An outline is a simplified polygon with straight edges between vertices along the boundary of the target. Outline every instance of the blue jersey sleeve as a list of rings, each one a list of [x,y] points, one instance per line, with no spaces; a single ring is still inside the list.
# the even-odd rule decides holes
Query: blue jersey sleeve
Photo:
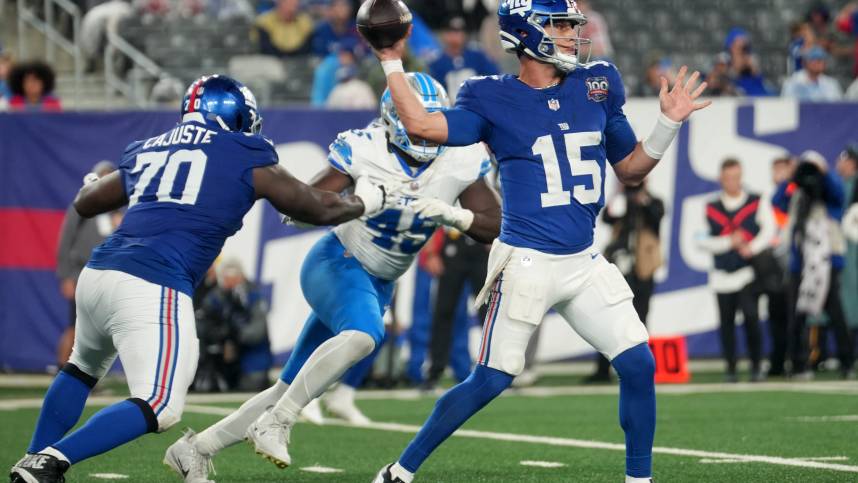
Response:
[[[241,146],[245,148],[245,153],[241,154],[248,157],[244,161],[249,162],[251,168],[264,167],[269,165],[278,164],[279,159],[272,141],[261,135],[256,134],[252,135],[246,134],[236,135],[236,140]]]
[[[475,79],[471,79],[463,83],[459,91],[455,108],[444,111],[448,127],[448,137],[446,145],[453,146],[467,146],[485,140],[488,136],[491,126],[485,115],[480,102],[473,89]]]
[[[607,158],[610,163],[614,164],[626,158],[635,148],[637,144],[637,138],[624,113],[623,108],[626,99],[624,86],[618,70],[612,65],[607,68],[607,75],[610,89],[607,104],[607,122],[605,128],[605,137]]]

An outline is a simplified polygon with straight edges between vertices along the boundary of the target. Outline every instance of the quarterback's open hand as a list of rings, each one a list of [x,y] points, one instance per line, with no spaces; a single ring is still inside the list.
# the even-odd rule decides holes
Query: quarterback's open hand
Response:
[[[414,25],[408,27],[409,29],[405,36],[390,47],[381,49],[372,49],[376,56],[380,61],[397,60],[404,58],[408,40],[411,34]]]
[[[705,90],[707,86],[706,81],[697,86],[696,85],[700,75],[697,70],[690,76],[686,83],[687,66],[682,66],[676,78],[673,88],[669,90],[669,83],[665,77],[661,77],[661,88],[659,96],[661,109],[662,113],[670,119],[676,122],[683,122],[695,111],[708,107],[713,101],[709,100],[702,102],[695,102]]]

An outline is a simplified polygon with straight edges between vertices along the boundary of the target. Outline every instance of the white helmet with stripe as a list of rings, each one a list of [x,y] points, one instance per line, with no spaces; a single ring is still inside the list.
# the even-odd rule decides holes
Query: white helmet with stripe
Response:
[[[445,150],[445,146],[440,145],[409,136],[396,111],[389,89],[386,89],[381,98],[381,118],[388,132],[388,142],[396,146],[419,162],[431,162]],[[406,78],[415,95],[429,112],[442,111],[450,108],[450,102],[446,91],[442,85],[428,74],[416,72],[406,73]]]

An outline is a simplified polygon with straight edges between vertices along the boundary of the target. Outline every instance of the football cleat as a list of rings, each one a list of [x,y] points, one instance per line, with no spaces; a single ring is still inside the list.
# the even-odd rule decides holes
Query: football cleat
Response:
[[[37,454],[28,454],[13,467],[10,472],[10,482],[33,483],[65,483],[64,474],[70,466],[68,462],[62,461],[51,455],[39,453]]]
[[[214,472],[214,469],[211,457],[201,454],[195,447],[191,439],[196,435],[192,430],[188,429],[183,436],[169,447],[166,452],[164,458],[163,463],[180,475],[186,483],[215,483],[208,479],[209,472]]]
[[[334,415],[344,420],[353,425],[368,425],[372,421],[365,415],[361,411],[355,404],[352,398],[345,391],[338,388],[327,395],[324,400],[326,409]]]
[[[325,421],[318,398],[313,400],[305,407],[304,407],[299,416],[299,420],[317,425],[324,425]]]
[[[273,463],[281,469],[288,467],[291,463],[291,458],[288,452],[288,446],[290,439],[291,425],[281,423],[270,410],[262,414],[247,430],[245,439],[250,443],[254,445],[255,452]]]
[[[373,481],[373,483],[405,483],[405,481],[398,477],[395,477],[392,475],[390,470],[393,464],[388,464],[380,470]]]

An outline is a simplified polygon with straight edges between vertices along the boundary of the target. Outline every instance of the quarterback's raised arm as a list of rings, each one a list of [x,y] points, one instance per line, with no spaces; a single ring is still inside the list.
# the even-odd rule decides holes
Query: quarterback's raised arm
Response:
[[[392,99],[400,119],[409,135],[439,144],[446,144],[448,136],[447,118],[440,112],[428,112],[414,94],[408,83],[401,59],[403,55],[407,36],[392,47],[375,51],[385,72]]]
[[[299,221],[316,225],[330,225],[342,223],[380,209],[384,203],[384,190],[372,184],[366,179],[356,181],[355,195],[343,196],[337,193],[317,189],[307,185],[294,177],[284,168],[278,165],[253,169],[253,181],[257,198],[265,198],[280,212]]]
[[[674,86],[669,90],[668,81],[662,76],[661,81],[661,90],[659,95],[661,111],[655,127],[650,135],[635,147],[631,153],[620,161],[614,164],[614,170],[621,182],[630,185],[640,184],[663,156],[677,135],[682,124],[694,112],[709,106],[712,101],[695,102],[702,94],[708,85],[705,81],[698,86],[699,72],[694,72],[686,82],[687,67],[683,66],[678,73]]]
[[[117,170],[101,178],[90,172],[84,180],[84,185],[79,191],[73,203],[75,209],[79,215],[85,218],[90,218],[100,214],[115,210],[127,204],[128,199],[122,179],[120,171]]]

